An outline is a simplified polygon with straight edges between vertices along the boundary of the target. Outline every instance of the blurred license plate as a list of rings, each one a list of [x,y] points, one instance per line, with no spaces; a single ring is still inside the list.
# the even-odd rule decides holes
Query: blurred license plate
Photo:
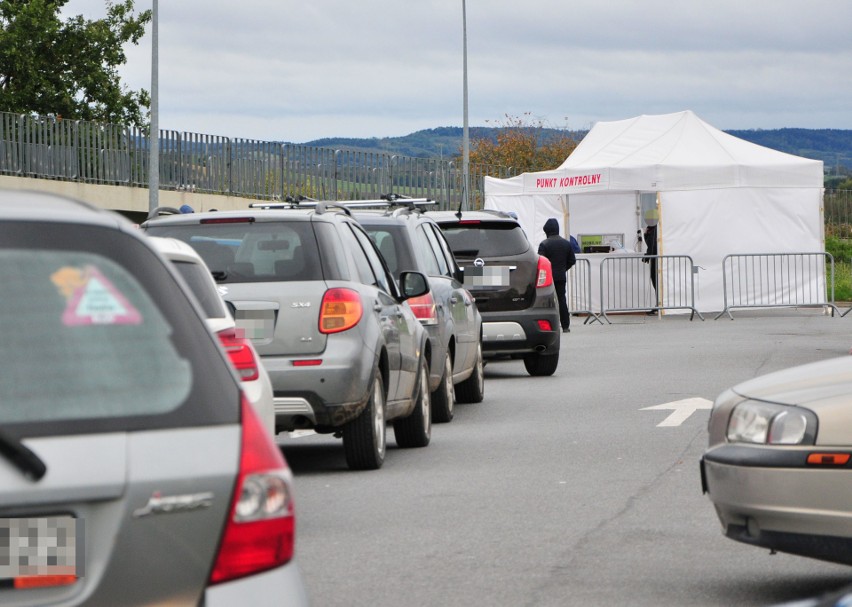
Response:
[[[83,573],[83,521],[70,516],[56,516],[52,517],[0,518],[0,587],[31,588],[73,584]]]
[[[251,340],[267,340],[273,338],[275,311],[270,309],[259,310],[243,309],[237,309],[235,313],[235,321],[236,327],[242,331],[242,336]]]
[[[492,266],[488,267],[484,266],[471,266],[464,269],[464,286],[468,288],[497,287],[509,286],[510,282],[509,278],[510,270],[509,266]]]

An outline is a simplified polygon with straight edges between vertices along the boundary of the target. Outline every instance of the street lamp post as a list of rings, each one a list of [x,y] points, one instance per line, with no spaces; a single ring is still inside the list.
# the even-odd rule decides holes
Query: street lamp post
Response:
[[[158,114],[158,0],[152,0],[152,56],[151,79],[151,95],[149,141],[149,213],[158,207],[159,179],[159,137]]]
[[[462,209],[469,209],[469,136],[468,113],[468,86],[467,63],[467,45],[466,22],[466,1],[462,0],[463,16],[463,143],[462,192]]]

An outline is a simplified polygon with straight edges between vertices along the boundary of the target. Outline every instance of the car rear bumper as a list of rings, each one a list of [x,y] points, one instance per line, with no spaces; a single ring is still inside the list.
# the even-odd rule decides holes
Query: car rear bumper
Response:
[[[311,357],[287,357],[263,356],[263,362],[273,386],[276,427],[281,431],[300,429],[342,426],[359,415],[367,402],[375,365],[375,355],[370,351],[363,349],[356,352],[348,348],[333,352],[327,351],[323,355]],[[305,361],[316,363],[305,366],[298,365]]]
[[[254,607],[305,607],[310,604],[298,565],[293,561],[287,565],[241,579],[208,587],[205,592],[203,602],[204,607],[231,607],[235,605],[250,605]]]
[[[848,509],[847,487],[852,469],[815,469],[811,467],[779,467],[739,466],[712,460],[706,457],[701,460],[702,483],[713,504],[726,536],[739,541],[787,552],[848,563],[852,558],[852,511]],[[841,554],[830,557],[831,553],[842,548],[846,550],[845,555]]]
[[[502,355],[521,354],[536,352],[543,354],[555,354],[559,352],[561,330],[558,309],[533,307],[526,310],[511,312],[498,312],[482,313],[483,357],[490,357]],[[552,330],[542,330],[539,321],[546,321]]]

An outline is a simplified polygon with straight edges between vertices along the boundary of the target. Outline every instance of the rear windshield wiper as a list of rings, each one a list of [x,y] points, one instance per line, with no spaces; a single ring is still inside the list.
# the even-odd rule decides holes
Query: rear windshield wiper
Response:
[[[31,450],[23,444],[20,440],[0,431],[0,455],[16,466],[28,480],[39,481],[45,474],[47,470],[45,463]]]
[[[224,270],[220,271],[211,271],[211,274],[215,281],[220,282],[224,280],[228,277],[228,272]]]
[[[480,249],[459,249],[453,250],[453,254],[461,257],[472,257],[477,255]]]

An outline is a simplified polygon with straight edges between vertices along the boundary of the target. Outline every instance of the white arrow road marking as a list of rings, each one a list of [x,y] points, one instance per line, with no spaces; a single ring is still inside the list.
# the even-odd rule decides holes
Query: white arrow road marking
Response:
[[[639,410],[672,410],[673,412],[656,426],[659,427],[670,427],[679,426],[697,410],[707,410],[712,408],[713,402],[703,398],[695,397],[682,400],[646,407]]]

